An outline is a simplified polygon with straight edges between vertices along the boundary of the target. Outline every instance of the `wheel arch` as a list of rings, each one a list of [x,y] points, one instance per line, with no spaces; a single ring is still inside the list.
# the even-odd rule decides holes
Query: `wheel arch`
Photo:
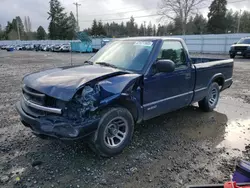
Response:
[[[217,73],[219,74],[216,74],[211,78],[207,87],[209,87],[209,85],[212,85],[210,84],[214,82],[219,83],[217,84],[221,87],[219,88],[223,88],[225,82],[225,78],[223,74],[221,73]]]
[[[135,122],[140,122],[142,119],[142,109],[138,101],[134,97],[124,94],[124,95],[122,94],[118,96],[117,97],[110,100],[103,106],[102,107],[103,110],[107,108],[114,107],[122,107],[127,109],[131,114],[132,115]]]

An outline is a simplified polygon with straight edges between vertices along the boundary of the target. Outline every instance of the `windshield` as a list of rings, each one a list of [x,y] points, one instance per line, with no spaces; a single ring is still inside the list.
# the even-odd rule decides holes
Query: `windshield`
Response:
[[[153,41],[115,41],[110,43],[98,52],[95,56],[90,59],[91,62],[96,63],[104,63],[112,65],[115,67],[126,70],[138,72],[142,71],[142,70],[146,64],[149,56],[152,50],[154,45]]]
[[[250,44],[250,38],[248,39],[243,39],[239,40],[237,44]]]

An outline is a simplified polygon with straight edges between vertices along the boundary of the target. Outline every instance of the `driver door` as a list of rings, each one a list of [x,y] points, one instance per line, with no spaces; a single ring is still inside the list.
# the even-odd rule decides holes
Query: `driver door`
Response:
[[[145,77],[144,82],[144,96],[143,100],[144,116],[144,120],[150,119],[165,113],[181,108],[190,104],[192,99],[193,94],[193,90],[194,78],[191,73],[192,70],[190,66],[183,46],[181,42],[172,40],[164,41],[160,52],[158,56],[158,60],[161,59],[171,60],[175,63],[176,67],[174,72],[168,73],[160,72],[155,74],[151,74]]]

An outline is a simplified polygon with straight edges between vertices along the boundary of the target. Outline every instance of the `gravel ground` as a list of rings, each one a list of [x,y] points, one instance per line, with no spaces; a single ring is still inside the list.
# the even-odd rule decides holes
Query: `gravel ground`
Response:
[[[153,119],[136,126],[132,144],[120,155],[109,159],[97,157],[83,142],[62,142],[55,140],[43,140],[32,135],[29,129],[24,127],[19,121],[19,117],[14,107],[20,97],[21,80],[25,74],[58,66],[70,65],[71,55],[66,53],[18,52],[8,53],[0,50],[0,69],[1,73],[0,94],[0,187],[10,188],[43,187],[147,187],[184,187],[189,184],[197,184],[220,183],[227,180],[234,169],[235,161],[242,158],[250,160],[250,91],[249,87],[250,73],[250,59],[235,59],[234,76],[234,83],[231,88],[222,93],[220,102],[215,111],[210,113],[205,113],[199,110],[196,105]],[[73,64],[78,64],[89,58],[93,54],[72,54]]]

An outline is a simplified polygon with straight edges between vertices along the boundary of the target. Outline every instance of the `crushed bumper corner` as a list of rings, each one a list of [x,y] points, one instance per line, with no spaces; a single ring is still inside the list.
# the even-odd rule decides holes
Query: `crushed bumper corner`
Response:
[[[64,140],[77,140],[85,137],[96,131],[98,126],[99,120],[100,119],[95,119],[82,122],[78,124],[61,116],[58,116],[58,120],[55,116],[53,117],[47,117],[35,118],[27,114],[24,111],[21,106],[21,102],[17,102],[16,105],[17,112],[19,113],[22,124],[27,127],[31,128],[33,133],[38,136],[40,137],[53,138]]]

